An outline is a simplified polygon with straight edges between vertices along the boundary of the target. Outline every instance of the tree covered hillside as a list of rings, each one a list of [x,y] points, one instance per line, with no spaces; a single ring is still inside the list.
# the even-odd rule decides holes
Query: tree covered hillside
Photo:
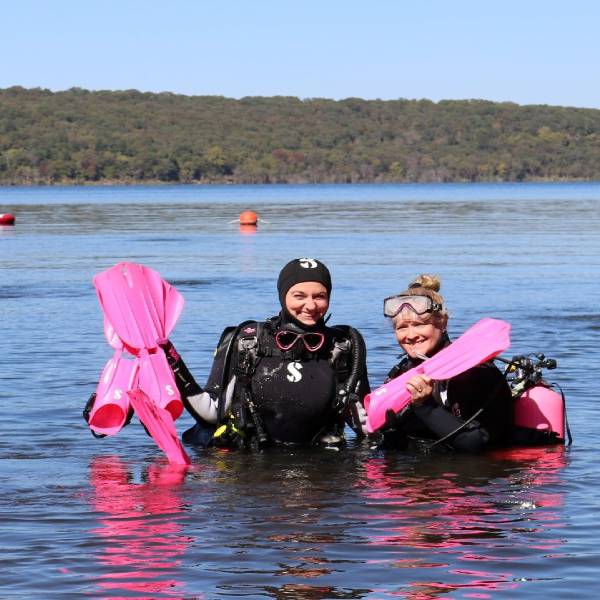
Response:
[[[73,89],[62,92],[14,87],[0,91],[0,184],[115,182],[318,182],[515,181],[549,179],[600,179],[600,110],[544,106],[526,106],[477,100],[432,102],[427,100],[369,101],[353,98],[338,101],[287,97],[249,97],[238,100],[221,97],[144,93],[133,90],[116,92]]]

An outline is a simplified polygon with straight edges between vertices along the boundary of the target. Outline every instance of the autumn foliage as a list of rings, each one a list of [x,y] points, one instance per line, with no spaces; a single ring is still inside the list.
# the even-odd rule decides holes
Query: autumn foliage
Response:
[[[134,90],[90,92],[79,88],[61,92],[16,87],[0,90],[0,184],[179,182],[183,183],[360,182],[580,180],[600,179],[600,110],[545,106],[526,106],[477,100],[431,102],[427,100],[300,99],[291,97],[248,97],[237,100],[222,97],[143,93]]]

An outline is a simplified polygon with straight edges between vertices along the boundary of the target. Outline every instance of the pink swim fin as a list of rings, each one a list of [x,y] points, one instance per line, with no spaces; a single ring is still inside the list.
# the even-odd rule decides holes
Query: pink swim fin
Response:
[[[406,408],[411,400],[411,395],[406,388],[406,382],[415,375],[424,374],[435,380],[449,379],[498,355],[510,346],[510,324],[504,321],[487,318],[479,321],[448,346],[416,367],[380,387],[365,397],[365,407],[368,413],[367,428],[371,433],[384,426],[386,411],[391,410],[397,414]]]
[[[117,349],[111,359],[107,362],[99,380],[96,392],[96,398],[89,419],[89,426],[96,434],[114,435],[123,427],[128,416],[130,405],[127,393],[135,384],[138,368],[137,361],[124,359],[121,355],[121,350]]]
[[[145,266],[133,263],[121,263],[95,276],[94,281],[101,307],[104,313],[104,331],[109,344],[115,348],[123,346],[131,353],[139,358],[139,386],[160,406],[169,410],[175,420],[183,413],[183,405],[174,378],[163,351],[158,345],[158,340],[167,338],[176,324],[184,305],[184,299],[175,288],[163,280],[157,272]]]
[[[114,434],[124,425],[130,403],[156,442],[167,454],[171,462],[186,464],[182,456],[189,462],[184,452],[170,441],[170,437],[178,438],[173,422],[183,413],[183,404],[172,373],[162,349],[158,345],[158,341],[167,338],[173,329],[184,305],[184,299],[175,288],[160,278],[159,273],[145,266],[133,263],[120,263],[94,277],[94,283],[104,316],[104,328],[106,339],[117,351],[103,372],[90,418],[90,426],[98,433]],[[126,361],[120,358],[121,347],[136,357],[134,361]]]
[[[139,360],[139,368],[138,387],[144,391],[159,407],[168,411],[174,421],[180,417],[183,411],[183,404],[174,377],[173,373],[167,361],[164,351],[160,347],[157,352],[153,354],[142,356]]]
[[[163,451],[171,464],[175,464],[186,465],[191,463],[189,458],[180,442],[170,413],[166,410],[158,406],[140,389],[136,389],[128,392],[127,394],[136,413],[151,435],[157,444]]]
[[[115,331],[113,326],[105,315],[104,318],[104,330],[105,336],[110,346],[116,349],[123,349],[123,343]]]

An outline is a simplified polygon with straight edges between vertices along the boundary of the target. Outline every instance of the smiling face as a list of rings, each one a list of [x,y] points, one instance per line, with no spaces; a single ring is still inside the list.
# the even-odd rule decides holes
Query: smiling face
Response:
[[[323,284],[316,282],[303,282],[292,286],[287,292],[285,298],[285,307],[289,314],[303,324],[311,326],[316,324],[325,314],[329,306],[329,301],[327,289]]]
[[[419,358],[419,355],[431,356],[433,351],[438,347],[445,331],[447,322],[447,317],[436,315],[424,320],[413,313],[404,311],[394,319],[394,324],[395,334],[398,341],[403,350],[412,358]]]

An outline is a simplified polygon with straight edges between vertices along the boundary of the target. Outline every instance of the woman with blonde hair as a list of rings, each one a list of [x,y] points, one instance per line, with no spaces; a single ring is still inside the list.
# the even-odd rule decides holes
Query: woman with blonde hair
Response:
[[[388,410],[383,442],[385,447],[406,447],[412,438],[431,440],[457,451],[474,452],[507,444],[512,425],[512,401],[509,387],[503,375],[492,363],[488,362],[477,366],[449,380],[434,381],[424,374],[414,376],[406,383],[412,399],[408,409],[398,415]],[[414,279],[405,291],[384,299],[384,315],[392,321],[397,341],[406,355],[389,372],[386,382],[406,372],[451,343],[447,333],[448,315],[443,298],[440,294],[440,278],[423,274]]]

